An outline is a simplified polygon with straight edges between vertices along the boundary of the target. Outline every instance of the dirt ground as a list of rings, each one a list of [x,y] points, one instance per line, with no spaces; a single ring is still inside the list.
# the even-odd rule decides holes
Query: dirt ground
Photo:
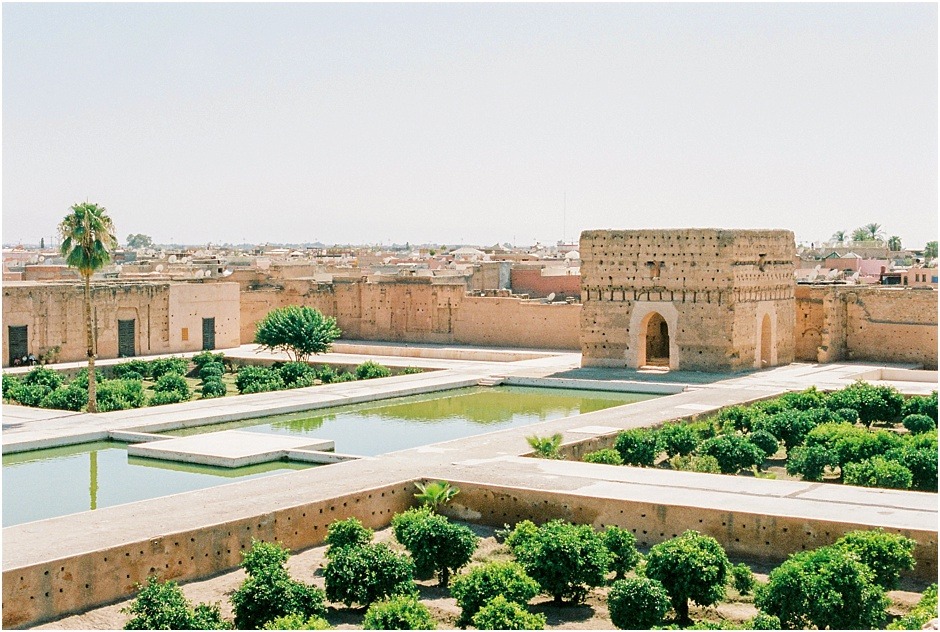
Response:
[[[610,620],[606,604],[606,587],[593,590],[584,605],[560,607],[553,605],[550,597],[538,596],[530,602],[531,611],[546,614],[548,629],[611,630],[615,627]],[[244,570],[236,570],[205,580],[187,583],[181,587],[187,598],[194,604],[201,602],[220,603],[224,618],[231,620],[233,615],[229,598],[245,578]],[[132,600],[128,599],[114,604],[38,626],[32,629],[63,630],[108,630],[121,629],[130,617],[120,611],[129,606]],[[702,608],[692,605],[690,615],[693,620],[726,621],[741,624],[758,613],[751,596],[742,596],[729,587],[726,601],[712,607]],[[438,629],[454,629],[461,610],[445,588],[438,587],[436,580],[417,581],[421,601],[427,606],[438,623]],[[326,563],[324,545],[292,555],[287,566],[294,578],[324,587],[322,570]],[[468,524],[482,539],[471,564],[483,561],[511,559],[511,555],[505,547],[495,541],[493,528]],[[889,610],[893,615],[905,614],[916,604],[924,587],[908,582],[900,590],[888,593],[893,605]],[[327,619],[336,629],[361,629],[365,609],[348,609],[341,606],[329,608]],[[401,548],[394,540],[391,527],[376,532],[376,541],[392,543],[395,548]],[[771,566],[750,564],[758,581],[766,581]]]

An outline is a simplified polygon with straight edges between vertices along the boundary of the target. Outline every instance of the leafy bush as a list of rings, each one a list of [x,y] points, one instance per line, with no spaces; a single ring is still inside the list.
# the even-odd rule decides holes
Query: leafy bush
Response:
[[[780,619],[776,616],[760,613],[744,624],[744,629],[755,630],[778,630],[782,629],[782,625]]]
[[[341,371],[333,378],[333,382],[338,383],[348,382],[352,381],[356,381],[357,378],[354,374],[347,371]]]
[[[612,465],[622,465],[623,463],[621,456],[615,449],[606,448],[584,454],[583,458],[583,462]]]
[[[714,419],[717,424],[721,427],[729,427],[735,431],[742,432],[750,432],[755,419],[765,413],[758,407],[731,406],[718,412]]]
[[[113,378],[128,379],[140,379],[151,376],[151,367],[149,361],[136,359],[116,365],[111,368],[111,374]]]
[[[619,453],[625,465],[652,466],[658,453],[657,436],[654,432],[644,428],[621,431],[615,441],[615,448]]]
[[[380,364],[371,361],[367,361],[355,367],[355,374],[357,379],[362,380],[387,377],[391,376],[391,370]]]
[[[929,621],[937,617],[938,607],[938,585],[934,583],[926,589],[917,605],[906,615],[889,624],[886,629],[895,630],[920,630]]]
[[[938,395],[937,391],[933,391],[930,396],[913,396],[906,400],[902,406],[902,416],[914,414],[923,414],[932,418],[936,424],[938,417]]]
[[[846,484],[868,487],[874,487],[894,489],[910,489],[914,477],[909,469],[897,462],[888,460],[881,456],[877,456],[857,463],[848,463],[843,469],[843,479]]]
[[[690,530],[677,537],[653,546],[647,556],[645,571],[647,577],[660,581],[669,595],[680,622],[688,622],[689,599],[703,606],[709,606],[724,598],[727,579],[731,566],[723,548],[714,538]]]
[[[801,474],[803,479],[809,481],[822,481],[826,467],[836,466],[836,459],[830,451],[819,445],[798,446],[789,453],[786,468],[787,473],[791,475]]]
[[[23,383],[18,383],[10,388],[8,398],[24,406],[34,407],[38,407],[41,403],[52,391],[48,386],[41,384],[30,385]]]
[[[88,386],[88,369],[86,367],[79,370],[71,380],[70,385],[76,386],[87,390]],[[96,384],[100,384],[106,379],[103,373],[99,370],[95,368],[95,376]]]
[[[826,423],[814,428],[806,437],[806,446],[818,445],[827,449],[841,468],[848,463],[861,461],[875,456],[879,456],[900,445],[902,440],[895,433],[882,430],[872,432],[866,429],[846,423]]]
[[[523,546],[534,539],[538,535],[539,529],[532,521],[524,520],[516,524],[514,528],[510,531],[505,540],[506,546],[515,554]]]
[[[199,370],[199,378],[203,381],[214,378],[221,379],[224,374],[224,367],[222,364],[213,362],[214,363],[208,363],[202,366]]]
[[[277,367],[277,371],[284,383],[286,388],[300,388],[312,386],[316,379],[316,370],[305,362],[288,362]]]
[[[43,398],[39,405],[44,408],[74,411],[79,411],[87,404],[88,398],[87,390],[70,385],[68,386],[60,387],[52,391]]]
[[[200,370],[210,364],[224,365],[225,357],[224,353],[213,353],[210,351],[206,350],[194,355],[191,359],[196,368]]]
[[[293,614],[301,616],[305,621],[313,616],[323,617],[326,613],[323,591],[313,586],[291,579],[285,567],[290,552],[279,544],[254,541],[249,551],[244,553],[242,565],[248,576],[233,594],[231,600],[237,629],[258,629],[273,619]]]
[[[845,422],[855,425],[859,420],[859,415],[857,410],[850,408],[841,408],[834,411],[835,422]]]
[[[272,369],[263,367],[245,366],[239,369],[236,378],[236,387],[241,394],[274,391],[284,389],[284,382],[278,373]]]
[[[324,365],[317,369],[316,370],[316,378],[320,380],[324,385],[335,381],[337,376],[335,371],[330,365]]]
[[[523,607],[499,595],[491,600],[478,611],[472,618],[472,623],[477,629],[484,630],[543,630],[547,621],[544,614],[531,614]]]
[[[907,468],[912,474],[911,488],[920,491],[931,491],[936,492],[938,488],[938,471],[937,448],[935,443],[933,447],[924,446],[918,447],[907,445],[891,450],[885,455],[886,459],[897,462]]]
[[[347,519],[335,521],[329,525],[326,540],[327,548],[326,557],[331,557],[340,549],[351,546],[361,546],[369,544],[373,538],[373,530],[363,526],[362,522],[353,516]]]
[[[227,385],[220,379],[206,379],[203,383],[201,389],[201,394],[203,399],[223,397],[227,394]]]
[[[709,455],[691,455],[689,456],[675,456],[670,459],[670,465],[674,470],[681,471],[690,471],[700,473],[706,473],[721,474],[721,469],[716,458]]]
[[[671,604],[669,596],[663,586],[659,581],[643,577],[616,580],[613,584],[608,594],[607,600],[611,621],[617,628],[637,630],[651,629],[662,624]]]
[[[150,375],[154,380],[158,380],[163,376],[169,374],[175,374],[183,377],[188,372],[189,364],[185,358],[179,357],[169,357],[156,359],[149,362],[150,367]]]
[[[722,473],[729,474],[737,473],[740,469],[748,469],[753,466],[762,464],[764,457],[764,452],[741,435],[731,434],[733,435],[720,435],[702,442],[697,449],[699,454],[713,456],[716,460]]]
[[[602,540],[610,555],[609,570],[616,572],[615,579],[622,579],[628,572],[636,567],[641,558],[636,548],[636,538],[630,531],[611,525],[602,534]]]
[[[799,392],[792,392],[784,394],[778,398],[779,403],[786,409],[793,409],[803,411],[807,411],[818,408],[824,407],[827,397],[825,394],[819,391],[814,386]]]
[[[396,553],[384,543],[345,547],[336,551],[329,560],[324,572],[327,598],[331,601],[344,603],[348,608],[354,603],[369,605],[386,597],[397,594],[409,594],[413,592],[414,563],[405,555]]]
[[[886,591],[896,588],[901,571],[913,569],[915,563],[913,553],[915,541],[898,534],[889,534],[880,528],[876,530],[861,530],[848,533],[835,542],[833,546],[841,547],[855,554],[862,563],[869,567],[874,574],[874,581]]]
[[[450,592],[461,608],[461,616],[457,623],[461,626],[469,624],[474,616],[487,602],[500,595],[509,601],[524,605],[540,592],[538,583],[526,574],[523,568],[515,562],[504,562],[494,561],[472,568],[468,573],[455,576],[450,583]]]
[[[528,444],[533,448],[536,457],[548,459],[560,459],[561,457],[559,450],[562,440],[562,436],[559,432],[549,437],[540,437],[536,435],[526,437]]]
[[[148,402],[148,406],[157,406],[180,403],[182,402],[189,401],[190,397],[184,397],[179,391],[168,391],[164,392],[155,392]]]
[[[341,330],[337,327],[335,318],[325,316],[318,310],[309,307],[287,306],[272,310],[257,324],[254,341],[263,348],[274,351],[285,351],[292,360],[305,361],[312,355],[328,351],[333,341],[341,336]]]
[[[327,621],[321,617],[313,616],[305,619],[302,615],[296,614],[290,614],[274,618],[265,624],[261,629],[266,630],[329,630],[333,629]]]
[[[468,527],[453,523],[446,517],[435,513],[427,507],[411,509],[392,518],[392,524],[396,539],[409,550],[414,561],[418,576],[422,577],[437,572],[441,586],[446,586],[451,573],[465,566],[470,560],[478,545],[478,538]]]
[[[231,629],[231,625],[222,619],[219,605],[200,604],[193,608],[175,581],[159,582],[155,576],[149,576],[146,585],[137,585],[139,593],[129,606],[121,609],[122,613],[133,615],[124,626],[124,630],[220,630]]]
[[[189,385],[185,378],[180,375],[172,373],[167,373],[160,377],[156,382],[153,387],[154,392],[159,393],[166,393],[173,392],[178,393],[181,399],[187,400],[191,397],[191,393]]]
[[[755,425],[755,429],[765,431],[782,441],[788,450],[803,443],[807,434],[818,425],[819,421],[810,411],[785,410],[760,419]]]
[[[540,527],[532,537],[520,538],[513,550],[518,560],[528,574],[539,584],[541,591],[552,596],[557,605],[566,600],[575,603],[582,603],[590,588],[604,584],[610,560],[610,556],[600,536],[588,525],[573,525],[560,520],[554,520]]]
[[[756,580],[752,571],[746,564],[740,563],[732,566],[730,571],[731,579],[731,585],[739,594],[744,595],[750,594],[753,590],[756,584]]]
[[[936,428],[937,426],[936,421],[927,415],[921,414],[910,414],[903,418],[902,423],[907,430],[914,434],[919,434],[927,432]]]
[[[670,457],[678,455],[686,456],[692,453],[698,445],[699,441],[697,434],[689,425],[680,423],[666,424],[661,428],[657,434],[658,445],[656,450],[663,451]]]
[[[2,399],[12,399],[12,392],[22,385],[22,381],[16,376],[7,374],[3,374],[0,383],[2,386]]]
[[[56,371],[42,366],[37,366],[24,375],[22,379],[23,383],[30,386],[42,385],[48,388],[54,390],[63,384],[64,380],[62,376]]]
[[[795,554],[771,572],[768,583],[756,589],[755,604],[761,610],[780,619],[781,627],[785,629],[799,629],[811,627],[837,629],[877,629],[882,627],[887,618],[886,608],[889,602],[882,588],[875,583],[873,572],[854,555],[839,547],[823,547],[818,549]]]
[[[866,424],[870,424],[875,421],[895,421],[900,415],[905,400],[895,388],[888,386],[875,386],[859,381],[845,388],[830,394],[826,401],[826,405],[832,410],[847,408],[856,410],[861,421]]]
[[[436,624],[427,607],[423,604],[413,595],[397,595],[382,601],[373,603],[366,612],[363,621],[363,630],[436,630]]]
[[[416,481],[415,485],[420,491],[414,494],[415,498],[433,511],[437,511],[442,506],[450,502],[460,492],[459,488],[451,486],[450,483],[443,481],[435,481],[424,484]]]
[[[757,430],[748,434],[746,438],[763,452],[766,458],[773,456],[779,450],[779,443],[776,437],[770,433],[764,430]]]
[[[97,385],[97,404],[99,412],[105,412],[138,408],[145,405],[145,396],[142,383],[134,380],[114,379],[116,380],[106,380]]]
[[[424,372],[424,370],[418,367],[410,366],[404,368],[401,372],[401,374],[406,375],[419,374]]]

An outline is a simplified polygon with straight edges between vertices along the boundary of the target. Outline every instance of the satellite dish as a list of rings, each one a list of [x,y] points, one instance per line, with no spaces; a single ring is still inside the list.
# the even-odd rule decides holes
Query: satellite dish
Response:
[[[233,273],[232,270],[226,269],[222,274],[223,277],[227,277],[231,275]]]
[[[170,255],[168,258],[168,262],[171,263],[176,263],[177,259],[176,255]]]
[[[164,269],[164,265],[162,264],[158,264],[155,269],[156,272],[158,273],[162,273]]]
[[[39,256],[38,261],[41,263],[45,261],[45,257],[43,256]]]
[[[208,278],[212,276],[212,271],[210,270],[205,270],[204,273],[205,277]]]
[[[546,300],[550,302],[554,300],[556,296],[557,295],[553,292],[546,297]]]
[[[205,271],[200,269],[195,271],[195,278],[201,278],[205,275]]]

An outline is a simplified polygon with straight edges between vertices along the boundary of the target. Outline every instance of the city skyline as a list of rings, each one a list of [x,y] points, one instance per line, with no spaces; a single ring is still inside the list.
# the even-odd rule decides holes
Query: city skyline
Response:
[[[121,241],[128,233],[144,233],[163,243],[519,243],[573,241],[585,229],[681,227],[786,228],[807,244],[873,221],[915,249],[937,236],[937,5],[279,5],[54,5],[28,4],[3,6],[3,243],[48,239],[71,204],[88,199],[109,209]]]

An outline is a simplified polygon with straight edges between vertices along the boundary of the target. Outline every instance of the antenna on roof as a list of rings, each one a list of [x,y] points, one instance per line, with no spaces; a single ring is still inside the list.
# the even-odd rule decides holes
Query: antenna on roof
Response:
[[[555,298],[556,296],[557,295],[553,292],[546,297],[546,299],[548,302],[552,302]]]

